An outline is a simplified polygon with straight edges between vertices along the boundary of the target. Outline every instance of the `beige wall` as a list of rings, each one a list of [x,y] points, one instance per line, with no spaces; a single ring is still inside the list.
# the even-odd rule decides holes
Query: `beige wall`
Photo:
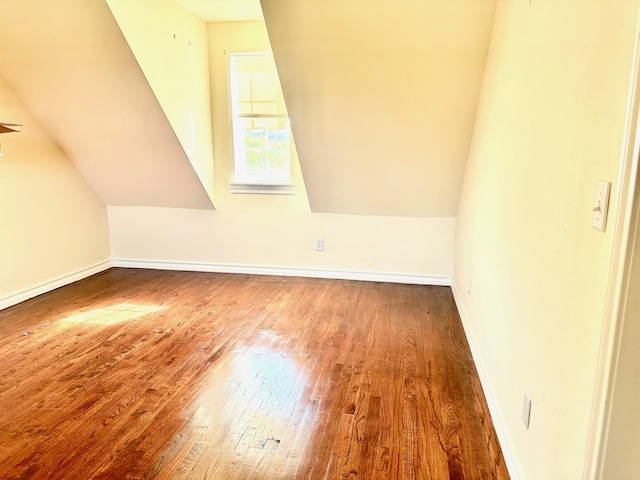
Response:
[[[193,165],[209,195],[213,198],[213,158],[207,23],[170,0],[106,0],[142,70],[190,161]]]
[[[454,288],[478,362],[506,451],[521,479],[579,479],[582,472],[613,235],[592,229],[590,223],[596,180],[612,180],[612,194],[615,201],[638,7],[636,0],[621,2],[564,0],[555,2],[499,0],[469,161],[459,206],[455,253]],[[522,397],[526,390],[533,400],[530,430],[525,430],[521,420]]]
[[[78,0],[32,0],[28,2],[11,2],[3,4],[0,19],[0,73],[26,107],[61,148],[105,204],[166,206],[188,208],[212,208],[212,203],[124,37],[106,2]]]
[[[264,22],[225,22],[209,24],[209,47],[212,88],[215,171],[215,212],[184,209],[108,207],[113,255],[118,260],[164,261],[178,263],[188,262],[242,266],[274,267],[288,269],[312,269],[419,276],[423,278],[431,277],[446,284],[451,274],[455,217],[416,218],[344,215],[311,213],[295,148],[292,157],[292,181],[296,184],[295,195],[269,195],[231,194],[229,184],[233,170],[230,117],[229,109],[228,56],[224,52],[269,50],[270,46]],[[316,236],[325,238],[325,252],[317,252],[313,249]],[[330,191],[335,185],[327,184],[325,188]],[[397,195],[409,195],[399,189]]]
[[[620,348],[617,360],[611,405],[611,415],[604,458],[602,479],[629,480],[636,480],[640,471],[640,410],[637,405],[640,398],[640,234],[640,223],[636,216],[635,234],[629,279],[621,336]]]
[[[470,142],[492,25],[495,0],[405,0],[398,2],[375,0],[303,0],[293,1],[263,0],[262,5],[297,145],[312,212],[404,216],[451,217],[455,215]]]
[[[55,145],[0,77],[0,102],[3,120],[22,123],[21,133],[0,134],[3,155],[0,159],[0,266],[0,304],[8,297],[109,260],[110,256],[106,207],[82,178],[57,145]]]
[[[192,263],[244,267],[274,267],[281,269],[328,270],[375,274],[407,275],[425,278],[430,277],[441,283],[447,283],[450,279],[455,223],[453,218],[420,219],[416,218],[356,216],[252,209],[230,211],[219,209],[215,211],[134,207],[108,207],[113,257],[117,260],[140,260],[153,262]],[[314,240],[317,236],[325,239],[325,252],[314,252]]]

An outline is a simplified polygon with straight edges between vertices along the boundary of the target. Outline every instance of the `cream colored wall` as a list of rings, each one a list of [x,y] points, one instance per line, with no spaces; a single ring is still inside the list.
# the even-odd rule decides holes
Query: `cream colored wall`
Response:
[[[640,398],[640,240],[640,223],[636,217],[635,234],[625,309],[621,338],[611,404],[611,417],[609,426],[601,480],[637,480],[640,470],[640,410],[637,403]]]
[[[418,218],[345,215],[311,213],[295,149],[292,156],[292,179],[296,186],[295,195],[261,195],[231,194],[229,184],[233,172],[228,77],[228,52],[269,50],[270,46],[264,22],[222,22],[209,25],[209,46],[212,88],[216,203],[217,210],[208,212],[187,209],[108,207],[113,255],[117,260],[167,261],[177,264],[192,263],[324,270],[411,275],[434,278],[446,283],[451,275],[455,217]],[[317,252],[313,249],[316,236],[325,238],[325,252]],[[325,184],[327,190],[335,188],[333,184]],[[399,189],[397,195],[409,195]]]
[[[393,217],[356,216],[288,211],[270,211],[257,209],[205,211],[201,210],[114,206],[108,208],[113,257],[117,262],[121,260],[140,260],[152,262],[172,262],[177,265],[193,263],[243,267],[273,267],[285,269],[306,269],[313,276],[313,269],[356,273],[408,275],[420,277],[433,277],[444,284],[450,279],[455,218],[424,219]],[[314,252],[314,240],[317,236],[325,239],[325,251]]]
[[[499,0],[474,134],[458,212],[455,254],[454,289],[471,340],[505,450],[512,460],[512,469],[523,479],[580,479],[582,472],[613,235],[592,229],[590,223],[596,180],[613,181],[612,194],[615,201],[638,8],[637,0],[621,2],[564,0],[555,2]],[[529,393],[533,402],[530,430],[525,429],[520,418],[524,391]]]
[[[492,26],[495,0],[404,0],[400,2],[373,0],[305,0],[297,1],[261,0],[297,144],[312,211],[351,214],[440,217],[455,217],[467,157]]]
[[[0,266],[0,303],[7,297],[109,260],[110,255],[107,213],[104,205],[79,174],[58,146],[53,142],[0,77],[0,102],[3,120],[22,123],[21,133],[0,134],[0,141],[4,155],[0,160]]]
[[[209,195],[212,199],[214,178],[209,71],[207,23],[170,0],[106,0],[129,45],[190,161],[194,166]]]

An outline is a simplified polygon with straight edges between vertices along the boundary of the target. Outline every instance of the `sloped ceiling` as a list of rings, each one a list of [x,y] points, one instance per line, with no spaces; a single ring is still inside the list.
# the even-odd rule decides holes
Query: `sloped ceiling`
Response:
[[[214,199],[214,168],[211,114],[207,23],[170,0],[105,0],[174,132],[211,199]]]
[[[34,0],[24,1],[0,0],[0,74],[55,141],[74,163],[82,175],[107,205],[161,206],[191,208],[213,208],[210,199],[198,178],[105,2],[81,0]]]
[[[238,21],[257,20],[262,20],[262,12],[259,0],[173,0],[178,4],[208,22]]]
[[[415,216],[455,216],[471,138],[495,9],[495,0],[398,0],[262,0],[262,7],[286,100],[311,206],[313,211],[352,214]]]

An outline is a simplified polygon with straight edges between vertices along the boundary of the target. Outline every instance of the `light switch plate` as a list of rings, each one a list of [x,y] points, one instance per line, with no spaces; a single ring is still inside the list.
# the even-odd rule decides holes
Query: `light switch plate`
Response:
[[[610,190],[611,183],[607,181],[597,181],[595,200],[592,210],[592,224],[593,228],[600,230],[604,232],[606,228]]]

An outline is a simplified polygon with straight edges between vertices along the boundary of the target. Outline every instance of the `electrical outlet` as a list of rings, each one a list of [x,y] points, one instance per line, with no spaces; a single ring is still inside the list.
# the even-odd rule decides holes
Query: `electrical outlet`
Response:
[[[525,391],[524,395],[522,411],[522,420],[526,429],[529,429],[531,412],[531,408],[532,402],[528,394]]]
[[[315,239],[315,250],[318,251],[323,251],[324,249],[324,239],[321,237],[319,237]]]

